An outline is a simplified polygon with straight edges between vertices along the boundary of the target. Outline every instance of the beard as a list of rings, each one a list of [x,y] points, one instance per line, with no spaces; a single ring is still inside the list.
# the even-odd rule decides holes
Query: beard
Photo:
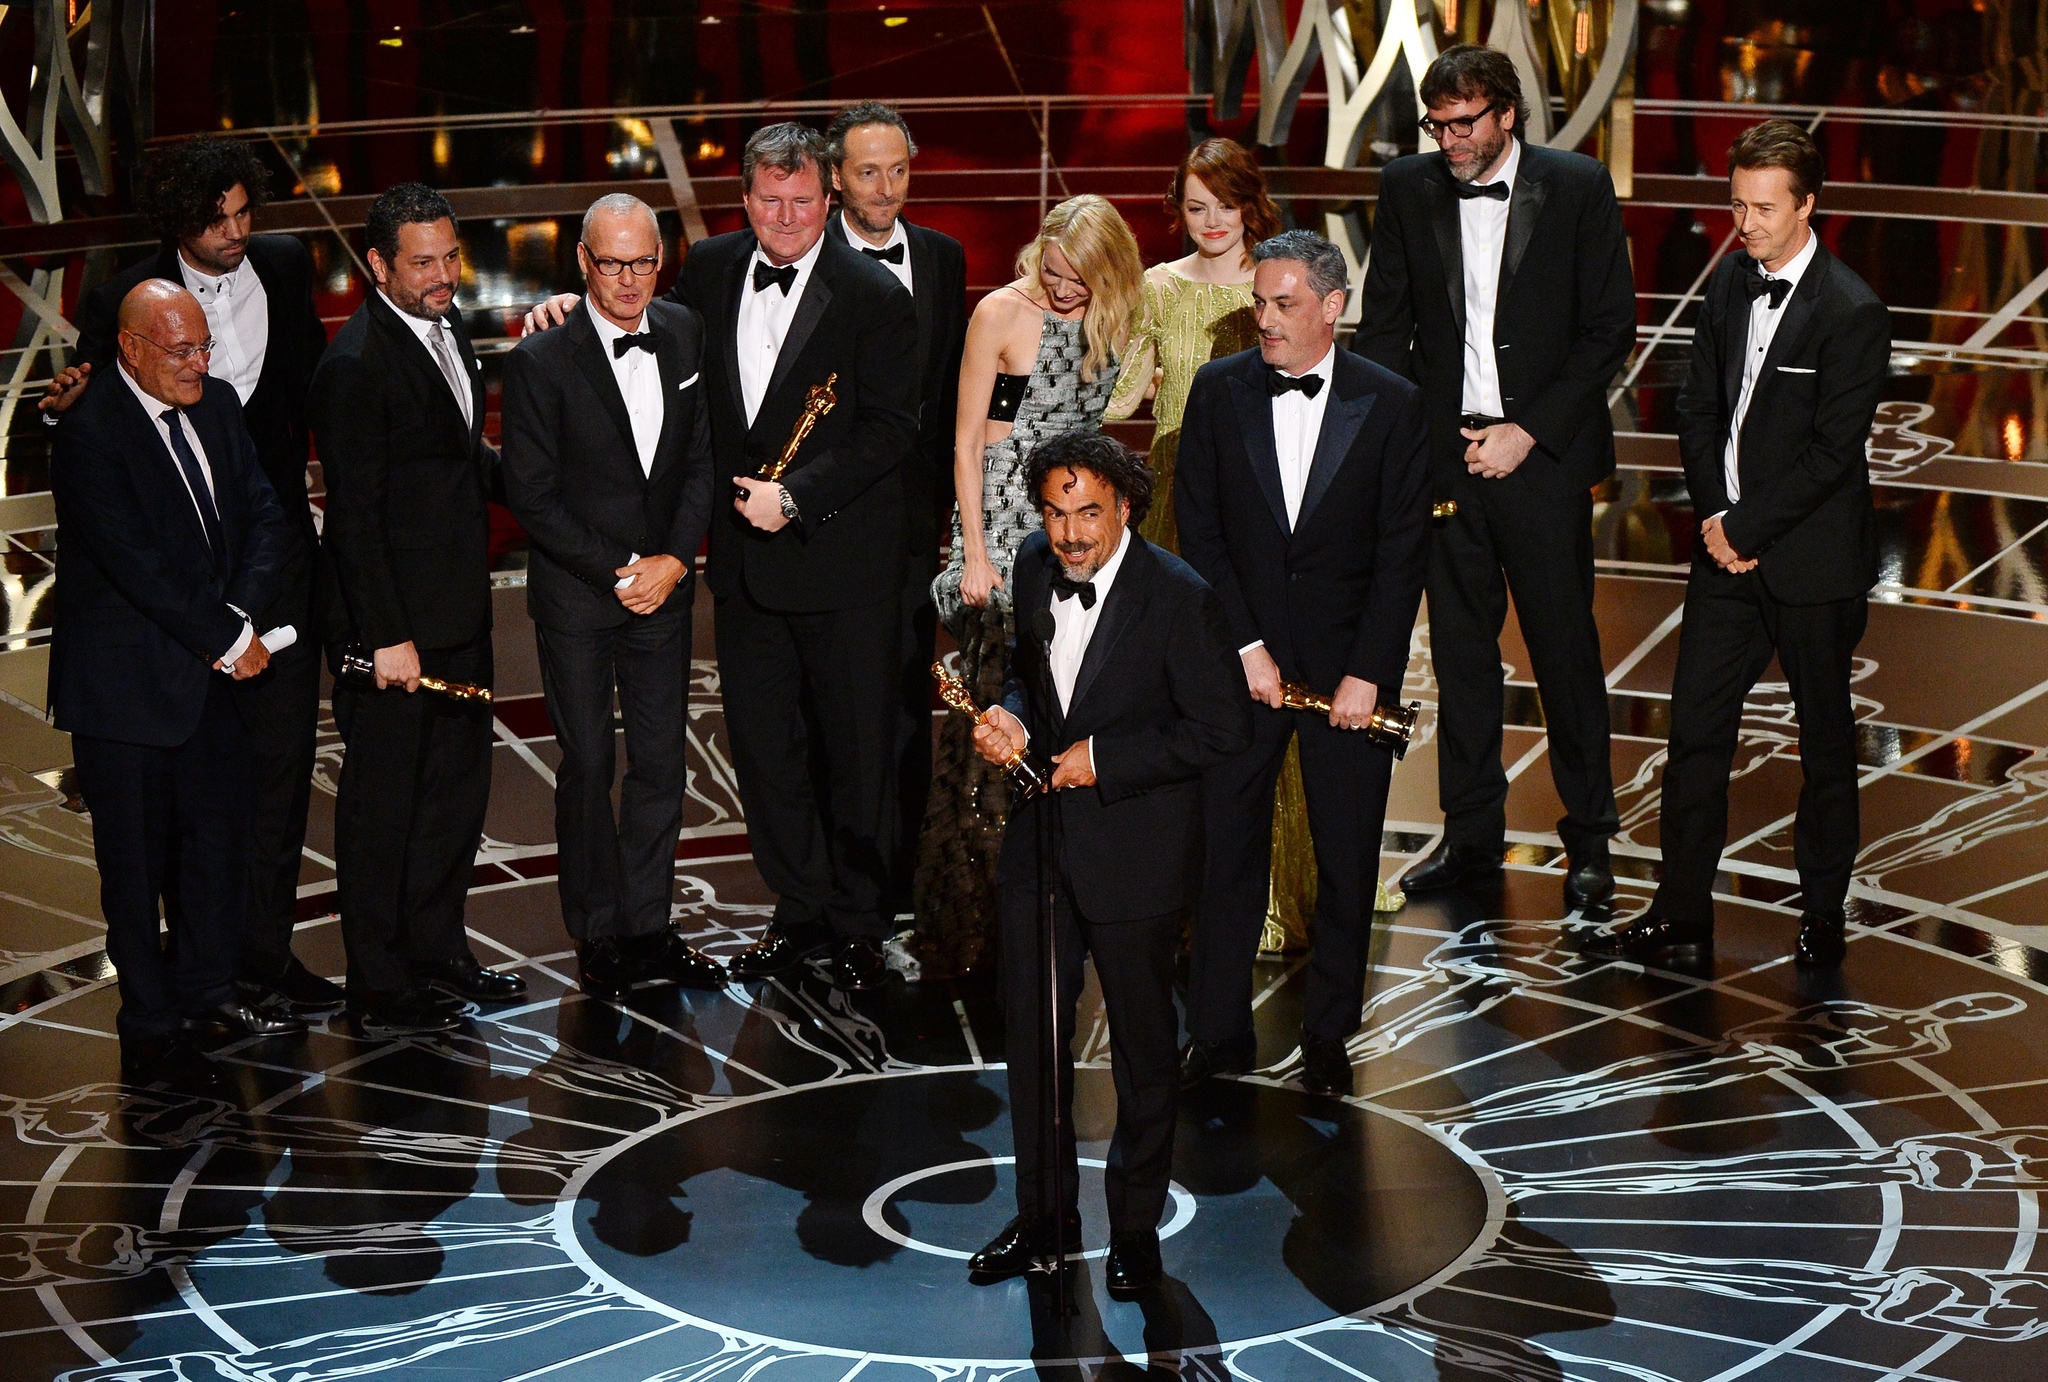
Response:
[[[883,235],[891,232],[901,209],[901,202],[886,203],[887,219],[883,221],[878,213],[869,211],[866,206],[844,198],[841,205],[849,218],[863,231],[872,235]]]
[[[1462,170],[1455,165],[1450,165],[1454,177],[1462,182],[1470,183],[1492,170],[1505,151],[1512,134],[1496,126],[1491,137],[1476,144],[1476,155]]]
[[[393,283],[384,290],[394,305],[407,314],[423,320],[438,322],[446,315],[448,308],[436,309],[427,303],[426,298],[429,293],[452,290],[457,286],[451,283],[427,285],[418,295],[408,296]]]

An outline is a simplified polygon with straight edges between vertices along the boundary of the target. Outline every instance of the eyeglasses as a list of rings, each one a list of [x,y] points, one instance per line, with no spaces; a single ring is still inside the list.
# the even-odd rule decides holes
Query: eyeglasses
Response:
[[[1462,139],[1470,137],[1477,123],[1488,116],[1499,113],[1505,107],[1492,105],[1472,116],[1442,121],[1438,121],[1426,116],[1418,120],[1418,128],[1430,138],[1439,140],[1447,133],[1453,137]]]
[[[636,276],[647,276],[656,273],[660,260],[659,255],[645,256],[630,260],[596,256],[585,243],[583,247],[597,273],[607,277],[617,277],[629,269]]]
[[[164,353],[179,366],[184,366],[201,357],[210,357],[216,348],[217,342],[211,338],[201,344],[176,347],[167,347],[140,333],[130,331],[129,334],[150,344]]]

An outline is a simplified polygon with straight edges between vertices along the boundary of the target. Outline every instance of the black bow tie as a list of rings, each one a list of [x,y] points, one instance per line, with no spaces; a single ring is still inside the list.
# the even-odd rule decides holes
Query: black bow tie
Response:
[[[778,285],[786,297],[797,278],[798,269],[795,264],[773,267],[764,262],[756,262],[753,269],[753,283],[756,292],[763,292],[771,284]]]
[[[861,253],[873,259],[894,264],[903,263],[905,247],[899,243],[884,249],[861,247]]]
[[[1091,609],[1096,601],[1096,592],[1091,581],[1075,581],[1063,575],[1055,575],[1051,583],[1053,598],[1057,600],[1078,596],[1084,610]]]
[[[1270,395],[1277,398],[1291,391],[1298,391],[1311,400],[1320,392],[1324,382],[1322,376],[1315,374],[1307,374],[1297,377],[1289,376],[1274,368],[1267,376]]]
[[[1742,279],[1743,286],[1751,302],[1768,292],[1770,299],[1770,311],[1779,309],[1792,289],[1793,283],[1787,279],[1766,277],[1760,271],[1743,274]]]
[[[614,339],[612,346],[615,359],[624,358],[631,350],[640,349],[652,354],[657,352],[656,337],[650,332],[624,334]]]
[[[1459,199],[1464,200],[1479,198],[1486,198],[1501,201],[1509,201],[1512,186],[1506,181],[1497,181],[1485,184],[1471,184],[1453,179],[1453,188]]]

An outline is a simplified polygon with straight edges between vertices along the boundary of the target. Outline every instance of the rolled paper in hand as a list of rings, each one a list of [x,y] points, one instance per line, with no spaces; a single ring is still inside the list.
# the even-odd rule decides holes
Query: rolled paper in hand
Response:
[[[270,654],[275,654],[295,645],[298,637],[294,625],[285,624],[274,628],[264,633],[259,640]]]
[[[1002,765],[1020,799],[1050,791],[1050,769],[1026,748],[1019,748]],[[967,686],[940,662],[935,662],[931,667],[942,700],[951,708],[969,716],[978,723],[984,722],[990,712],[977,704]]]
[[[423,675],[419,679],[419,688],[459,700],[492,703],[494,698],[491,689],[470,683],[454,681]],[[373,657],[360,648],[350,648],[342,654],[341,678],[368,687],[375,686],[375,670]]]
[[[1364,732],[1370,741],[1391,751],[1396,759],[1403,758],[1419,717],[1420,702],[1412,702],[1404,706],[1397,702],[1392,704],[1377,703]],[[1305,710],[1327,715],[1334,709],[1332,700],[1297,684],[1283,681],[1281,685],[1281,708]]]

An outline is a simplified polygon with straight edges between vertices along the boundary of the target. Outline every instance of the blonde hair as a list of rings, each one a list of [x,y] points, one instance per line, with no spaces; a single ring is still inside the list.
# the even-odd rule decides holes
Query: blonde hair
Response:
[[[1081,377],[1092,381],[1100,369],[1114,361],[1127,344],[1142,303],[1143,264],[1135,237],[1119,213],[1101,196],[1083,193],[1056,205],[1047,215],[1036,238],[1019,253],[1015,266],[1018,278],[1038,283],[1046,246],[1056,245],[1092,293],[1083,318],[1083,334],[1087,344]]]

